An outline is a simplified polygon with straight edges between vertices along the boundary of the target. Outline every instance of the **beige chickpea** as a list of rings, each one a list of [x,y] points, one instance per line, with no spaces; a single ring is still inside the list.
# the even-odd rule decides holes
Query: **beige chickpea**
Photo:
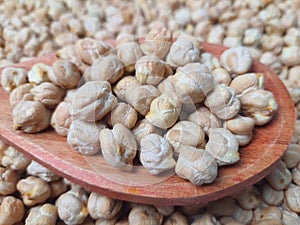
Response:
[[[57,198],[62,194],[67,191],[69,187],[63,179],[58,179],[60,180],[51,181],[49,184],[51,188],[51,194],[50,199],[55,199]]]
[[[254,91],[253,91],[240,97],[242,113],[244,116],[248,116],[254,119],[255,123],[255,125],[263,125],[267,123],[271,120],[273,116],[276,112],[278,107],[277,103],[272,93],[266,90],[259,89]]]
[[[211,71],[214,71],[212,70],[216,69],[220,68],[219,60],[214,56],[210,53],[206,52],[205,52],[201,54],[201,59],[200,59],[203,64]]]
[[[176,41],[171,44],[170,50],[166,57],[166,62],[172,66],[173,66],[177,67],[186,65],[186,64],[195,62],[200,60],[200,52],[198,48],[194,45],[192,41],[185,39],[177,39]]]
[[[163,220],[163,216],[159,213],[157,211],[153,206],[149,205],[135,205],[137,206],[133,207],[129,213],[128,218],[129,224],[144,224],[159,225],[161,224]]]
[[[300,141],[300,119],[296,119],[295,124],[295,129],[292,137],[292,141],[290,142],[295,143],[299,143]]]
[[[89,65],[85,64],[81,59],[79,55],[76,53],[74,45],[71,45],[64,47],[57,51],[55,56],[61,60],[66,60],[71,62],[77,66],[81,73],[81,74],[87,69]]]
[[[249,186],[251,187],[247,188],[240,192],[236,194],[232,195],[232,196],[243,209],[248,210],[254,209],[257,208],[260,203],[260,198],[258,190],[253,186]]]
[[[60,176],[57,175],[51,171],[47,168],[43,166],[37,162],[33,160],[32,160],[30,164],[29,164],[27,168],[27,172],[29,175],[36,176],[42,179],[47,182],[48,182],[60,179]]]
[[[171,128],[170,128],[164,136],[170,143],[173,147],[176,152],[177,152],[177,148],[182,145],[187,145],[195,147],[200,147],[198,148],[204,147],[205,143],[205,134],[203,130],[200,125],[197,124],[189,121],[179,121]]]
[[[224,127],[233,133],[237,140],[239,144],[239,146],[244,146],[248,144],[251,141],[252,137],[252,133],[255,124],[253,119],[249,117],[244,117],[238,114],[238,116],[237,116],[232,119],[228,120],[224,123]]]
[[[256,46],[259,42],[262,35],[262,33],[260,29],[256,28],[249,28],[245,30],[243,39],[242,43],[246,45]]]
[[[300,161],[300,156],[299,158],[300,150],[300,145],[291,143],[288,147],[284,154],[282,159],[286,165],[286,167],[290,169],[291,168],[295,167]]]
[[[101,145],[102,153],[105,160],[112,165],[127,171],[132,171],[133,160],[136,154],[137,150],[137,144],[134,136],[132,132],[122,124],[119,123],[114,125],[112,130],[108,129],[104,129],[100,131],[99,137]]]
[[[101,195],[95,192],[92,192],[89,197],[88,200],[87,204],[87,208],[91,217],[94,219],[111,219],[115,217],[120,211],[122,207],[122,201],[115,199],[110,198],[103,195]]]
[[[0,224],[3,225],[12,225],[18,223],[16,222],[20,222],[23,218],[25,214],[25,208],[23,202],[19,199],[15,197],[11,196],[5,196],[0,206]]]
[[[272,206],[268,206],[270,207],[262,208],[258,208],[254,210],[254,221],[253,221],[255,225],[264,225],[271,224],[278,225],[282,224],[281,221],[281,211],[278,207]]]
[[[44,82],[40,84],[39,84],[31,89],[30,92],[32,93],[34,101],[38,101],[42,103],[46,107],[50,109],[54,109],[62,100],[65,95],[65,91],[63,88],[59,87],[54,84],[50,82]]]
[[[165,64],[160,58],[155,55],[145,55],[137,60],[135,64],[135,76],[137,79],[141,84],[145,84],[156,85],[163,80],[165,73]]]
[[[231,132],[224,128],[215,128],[210,131],[209,135],[209,139],[206,145],[205,150],[211,154],[215,159],[219,166],[227,165],[235,163],[240,159],[240,156],[238,150],[238,143],[235,137]]]
[[[292,180],[295,184],[299,185],[300,183],[300,165],[299,163],[291,170],[292,176]]]
[[[93,155],[99,152],[100,150],[100,144],[98,136],[101,131],[101,130],[105,129],[105,125],[99,122],[88,122],[80,120],[73,120],[70,126],[67,136],[67,141],[70,146],[75,150],[84,155]]]
[[[295,66],[299,64],[300,62],[300,47],[292,45],[292,46],[283,47],[280,57],[283,64],[285,64],[287,66]]]
[[[225,35],[225,31],[224,27],[220,24],[216,24],[218,25],[213,26],[210,30],[207,37],[207,41],[210,43],[216,44],[220,44],[221,45],[223,41]]]
[[[227,50],[225,50],[221,56],[220,61],[221,66],[222,66],[230,72],[234,73],[238,75],[248,72],[249,69],[252,64],[252,59],[247,49],[243,47],[234,47],[236,48],[231,48]]]
[[[10,92],[17,87],[21,85],[26,83],[27,79],[27,71],[23,68],[19,68],[7,67],[3,69],[1,76],[1,84],[2,86],[5,90]]]
[[[30,164],[31,160],[28,158],[23,154],[15,149],[14,147],[10,146],[8,148],[4,150],[4,153],[2,159],[2,165],[15,171],[17,171],[21,172],[25,171],[27,166]]]
[[[15,130],[21,130],[26,133],[36,133],[41,131],[45,129],[49,126],[50,123],[51,113],[43,104],[37,101],[21,101],[14,107],[12,112],[13,118],[13,126]]]
[[[138,115],[134,108],[132,107],[128,104],[121,102],[119,102],[111,111],[106,118],[106,121],[109,126],[113,127],[115,124],[120,123],[121,123],[130,129],[130,128],[134,127],[137,121],[138,117]]]
[[[90,65],[94,62],[93,61],[102,56],[108,53],[111,49],[108,44],[104,43],[106,42],[96,40],[91,38],[85,37],[87,38],[80,39],[77,41],[76,41],[74,49],[76,54],[79,56],[82,61],[83,62],[89,65]]]
[[[157,87],[160,92],[161,93],[165,93],[169,92],[176,93],[176,89],[174,83],[172,81],[172,75],[174,74],[172,74],[166,78],[159,83]]]
[[[141,164],[152,174],[157,175],[163,172],[168,171],[169,171],[175,168],[176,162],[173,157],[173,149],[169,142],[164,138],[156,134],[148,134],[141,139],[140,144],[140,156],[139,156]]]
[[[291,225],[293,224],[297,225],[300,224],[300,220],[297,213],[286,210],[283,210],[282,213],[282,220],[283,224]]]
[[[71,103],[65,102],[67,101],[63,101],[59,103],[52,114],[50,122],[50,125],[53,127],[57,134],[61,135],[62,136],[67,136],[68,132],[69,129],[72,122],[72,117],[70,114],[71,107]]]
[[[2,166],[2,158],[4,157],[4,153],[5,151],[9,146],[7,144],[0,140],[0,166]]]
[[[176,207],[171,205],[169,206],[153,205],[159,213],[163,215],[164,216],[169,216],[174,212],[175,208]]]
[[[240,207],[237,207],[236,209],[235,207],[232,217],[237,220],[246,224],[248,224],[252,221],[253,217],[253,210],[246,210]]]
[[[162,129],[166,129],[169,128],[175,124],[179,117],[180,113],[181,105],[177,99],[177,97],[175,93],[163,93],[163,94],[153,99],[152,103],[151,101],[149,112],[146,114],[145,118],[152,124],[157,127]]]
[[[27,84],[23,84],[17,87],[10,93],[9,100],[10,104],[13,108],[21,101],[33,101],[34,96],[33,95],[31,92],[31,90],[35,85],[31,83],[25,83]]]
[[[51,80],[49,80],[49,75],[51,72],[51,68],[50,66],[43,63],[38,63],[34,65],[28,73],[28,81],[32,83],[39,84],[43,82],[47,82]]]
[[[216,85],[212,92],[209,93],[206,98],[204,102],[204,105],[208,108],[209,108],[211,112],[215,114],[218,118],[227,120],[232,118],[236,116],[239,112],[241,107],[241,103],[239,99],[236,96],[233,88],[225,86],[226,85]]]
[[[69,89],[76,88],[80,82],[81,76],[79,69],[75,64],[70,61],[66,60],[58,60],[53,64],[52,68],[52,72],[48,75],[51,82],[60,87],[63,88]]]
[[[140,45],[141,49],[145,55],[155,55],[161,59],[164,59],[169,51],[170,48],[172,43],[172,34],[169,30],[165,29],[163,29],[159,31],[155,30],[152,30],[146,34],[145,39]]]
[[[143,56],[143,53],[140,47],[139,43],[137,43],[135,39],[129,35],[130,36],[124,35],[126,36],[118,36],[116,41],[117,43],[117,47],[116,45],[117,50],[117,54],[124,66],[125,73],[126,72],[133,72],[135,68],[135,64],[137,60]]]
[[[300,66],[295,66],[291,67],[288,71],[288,80],[293,84],[298,87],[299,87],[300,83],[299,80]]]
[[[131,85],[126,88],[125,94],[125,98],[127,102],[128,103],[137,111],[141,114],[145,115],[149,112],[150,108],[150,103],[151,105],[152,100],[159,96],[159,92],[155,86],[149,85],[142,85],[134,84],[136,85]]]
[[[265,51],[271,51],[276,55],[280,54],[281,51],[283,47],[284,43],[284,41],[281,36],[274,34],[272,35],[270,35],[262,36],[261,44],[262,46],[262,50]]]
[[[84,222],[88,215],[87,202],[87,197],[85,193],[81,190],[78,191],[70,190],[69,191],[59,196],[55,203],[56,206],[58,211],[58,215],[59,217],[65,224],[69,225],[76,224],[80,224]]]
[[[31,206],[36,205],[40,203],[44,203],[50,196],[51,194],[51,189],[48,183],[40,178],[33,176],[28,176],[27,178],[23,179],[20,180],[17,184],[17,189],[21,194],[23,201],[26,206]]]
[[[125,98],[125,93],[127,88],[131,85],[135,85],[139,84],[139,83],[135,76],[125,76],[119,80],[113,87],[113,91],[116,96],[122,101],[126,101]]]
[[[274,53],[266,51],[261,54],[258,59],[259,59],[259,61],[270,68],[274,73],[279,74],[281,71],[283,66],[284,66],[281,61],[279,57],[277,57]]]
[[[31,208],[29,213],[25,221],[26,225],[46,225],[44,224],[51,225],[55,225],[58,218],[58,214],[57,209],[54,205],[47,203],[46,204],[32,208]]]
[[[264,75],[260,73],[248,73],[235,77],[230,84],[230,87],[234,89],[237,97],[240,97],[252,91],[265,88],[264,87]]]
[[[276,190],[271,187],[267,182],[264,182],[262,187],[261,194],[262,200],[266,203],[270,205],[274,205],[276,206],[280,205],[283,201],[284,197],[284,191],[282,190]]]
[[[230,75],[227,70],[226,70],[223,68],[217,68],[213,69],[211,73],[214,78],[214,79],[217,83],[218,84],[223,84],[229,86],[229,83],[230,85],[232,79]]]
[[[291,172],[288,170],[285,164],[282,160],[280,160],[275,170],[273,171],[265,178],[272,188],[276,190],[282,190],[288,187],[292,180]]]
[[[217,163],[214,158],[209,152],[202,149],[198,149],[191,146],[180,146],[177,151],[180,152],[175,169],[176,174],[181,177],[188,180],[194,184],[199,185],[206,183],[212,183],[216,177],[218,172],[218,168]]]
[[[178,211],[174,211],[171,215],[170,214],[164,222],[163,225],[188,225],[188,221],[186,217],[181,213]]]
[[[191,225],[199,225],[203,224],[212,225],[221,225],[221,224],[212,214],[208,213],[205,213],[200,216],[202,217],[200,217],[191,223]]]
[[[87,81],[106,81],[112,84],[116,82],[123,76],[124,72],[123,65],[118,56],[114,54],[111,54],[94,60],[92,64],[91,65],[90,69],[86,70],[83,76],[86,82]]]
[[[291,210],[297,213],[299,213],[300,212],[299,197],[300,190],[300,186],[296,185],[292,183],[291,183],[285,191],[285,199],[286,203]]]
[[[78,89],[74,95],[72,103],[72,111],[71,115],[78,119],[86,121],[93,122],[102,119],[105,115],[109,113],[113,107],[117,104],[117,98],[113,95],[111,90],[111,86],[108,82],[104,81],[88,81]]]
[[[204,106],[200,107],[195,111],[189,115],[188,120],[189,121],[193,122],[201,126],[203,130],[206,134],[209,134],[209,131],[213,128],[219,128],[223,125],[222,124],[221,120],[214,115],[209,109]]]
[[[132,132],[134,135],[138,143],[140,143],[140,140],[145,136],[153,133],[157,134],[161,136],[163,132],[162,131],[162,130],[155,126],[147,120],[145,119],[141,119],[143,120],[139,120],[134,127],[133,126]]]
[[[19,180],[19,175],[11,169],[2,167],[0,167],[0,194],[3,195],[8,195],[14,193],[16,190],[16,185]]]
[[[232,48],[238,47],[242,45],[242,38],[238,36],[228,36],[224,38],[223,41],[223,45],[227,47]]]
[[[215,85],[213,75],[212,77],[211,73],[205,65],[200,63],[189,63],[181,67],[177,68],[176,73],[171,77],[171,81],[176,89],[176,94],[178,95],[179,99],[182,103],[188,103],[190,104],[202,102],[211,90],[212,91]]]

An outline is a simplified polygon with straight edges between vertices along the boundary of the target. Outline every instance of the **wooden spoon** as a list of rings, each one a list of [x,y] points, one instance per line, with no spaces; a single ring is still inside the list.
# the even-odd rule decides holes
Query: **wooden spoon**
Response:
[[[294,129],[295,115],[293,103],[287,90],[278,77],[267,67],[255,60],[251,70],[263,73],[265,77],[265,88],[273,93],[279,106],[278,111],[270,123],[265,126],[255,128],[253,139],[249,145],[240,149],[241,160],[232,166],[220,167],[217,179],[210,185],[196,186],[176,175],[168,174],[158,177],[151,175],[141,166],[137,167],[134,173],[123,172],[108,165],[101,156],[82,156],[68,146],[66,138],[57,135],[52,128],[37,134],[26,134],[12,130],[12,123],[11,108],[9,104],[9,94],[0,87],[0,138],[26,155],[60,175],[88,189],[114,198],[142,203],[161,205],[186,205],[209,202],[237,192],[259,181],[272,171],[288,146]],[[34,63],[42,62],[51,65],[56,59],[55,54],[37,58],[31,61],[13,65],[14,66],[30,69]],[[204,50],[218,57],[227,48],[207,43],[203,43]]]

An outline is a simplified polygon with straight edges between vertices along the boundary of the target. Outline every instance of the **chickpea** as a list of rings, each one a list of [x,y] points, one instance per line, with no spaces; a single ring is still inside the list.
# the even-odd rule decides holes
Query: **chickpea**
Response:
[[[71,115],[78,119],[80,119],[89,122],[93,122],[102,119],[105,115],[109,113],[113,107],[117,104],[117,98],[113,95],[111,90],[111,86],[108,82],[104,81],[88,81],[77,90],[72,101],[72,111]]]
[[[135,205],[137,206],[133,207],[129,213],[128,218],[129,224],[148,224],[159,225],[161,224],[163,220],[163,216],[159,213],[156,210],[153,206],[149,205]]]
[[[124,66],[117,55],[113,54],[111,54],[100,58],[98,58],[92,63],[90,69],[86,70],[83,76],[86,81],[107,81],[111,84],[112,84],[118,81],[123,76],[124,72]]]
[[[237,47],[235,48],[231,48],[223,52],[222,56],[221,54],[220,64],[226,69],[230,72],[234,73],[238,75],[248,72],[249,69],[252,64],[252,60],[250,55],[247,49],[243,47]]]
[[[17,87],[10,93],[9,100],[10,104],[13,108],[21,101],[33,101],[34,97],[31,91],[34,86],[34,85],[30,83],[25,83],[27,84],[23,84]]]
[[[105,125],[99,122],[87,122],[80,120],[73,120],[70,126],[67,136],[67,141],[70,146],[75,150],[84,155],[93,155],[99,152],[100,150],[100,144],[98,136],[100,134],[101,130],[105,129]]]
[[[265,88],[264,87],[264,75],[260,73],[248,73],[235,77],[230,84],[230,87],[234,89],[237,97],[240,97],[252,91]]]
[[[167,140],[160,136],[156,134],[148,134],[143,137],[140,141],[140,161],[145,168],[152,174],[157,175],[160,173],[174,169],[176,162],[173,157],[173,149],[169,142]]]
[[[130,128],[134,127],[138,119],[138,115],[134,108],[132,107],[128,104],[121,102],[120,102],[113,108],[106,118],[107,124],[112,127],[116,124],[119,123],[121,123],[130,129]]]
[[[17,87],[21,85],[26,83],[27,77],[27,72],[25,69],[21,68],[20,68],[7,67],[3,69],[1,79],[1,84],[3,88],[7,91],[11,92],[13,90]]]
[[[284,191],[282,190],[276,190],[271,187],[267,182],[264,182],[263,187],[262,185],[262,190],[261,194],[263,201],[270,205],[274,205],[276,206],[280,205],[283,201],[284,197]]]
[[[291,172],[288,170],[284,162],[280,160],[278,165],[276,169],[269,174],[266,178],[266,180],[270,185],[273,189],[278,190],[282,190],[288,187],[290,184],[292,180]]]
[[[186,217],[181,213],[177,211],[175,211],[170,215],[168,217],[163,224],[164,225],[188,225],[188,221]]]
[[[94,219],[103,219],[107,220],[112,219],[119,213],[122,207],[122,201],[114,199],[112,199],[103,195],[97,194],[99,193],[92,192],[89,197],[88,200],[87,204],[87,208],[91,217]]]
[[[37,101],[20,101],[13,109],[12,116],[13,114],[13,119],[14,129],[17,130],[21,130],[26,133],[36,133],[41,131],[45,129],[49,126],[51,117],[51,112],[41,103]]]
[[[227,70],[226,70],[222,68],[216,68],[212,70],[212,75],[217,83],[219,84],[223,84],[229,86],[229,83],[230,85],[232,79],[230,75]]]
[[[51,110],[56,108],[56,107],[61,101],[65,95],[65,90],[61,88],[50,82],[44,82],[40,84],[39,84],[31,89],[30,92],[31,92],[33,96],[33,100],[36,101],[41,102],[46,107]]]
[[[50,122],[50,125],[55,129],[56,133],[62,136],[67,136],[69,129],[73,119],[71,115],[70,116],[71,103],[65,102],[67,101],[63,101],[59,103],[52,114]]]
[[[171,127],[175,124],[179,117],[181,108],[181,104],[177,99],[177,97],[175,93],[164,93],[159,96],[153,99],[150,105],[150,107],[149,111],[146,115],[145,118],[152,124],[157,127],[162,129],[166,129]]]
[[[34,65],[28,73],[28,81],[31,83],[39,84],[43,82],[49,82],[49,75],[51,72],[51,67],[45,64],[41,63],[38,63]]]
[[[2,159],[2,165],[15,171],[22,172],[26,171],[27,166],[30,164],[31,160],[28,158],[23,154],[15,149],[14,147],[10,146],[4,151],[4,153]]]
[[[193,222],[192,221],[191,225],[199,225],[203,224],[216,225],[220,225],[220,223],[213,215],[208,213],[203,213],[201,217],[197,219]]]
[[[106,128],[101,130],[99,135],[99,139],[101,144],[102,153],[105,160],[112,165],[127,171],[132,171],[133,161],[137,151],[137,144],[134,136],[131,131],[122,124],[119,123],[114,125],[112,130]]]
[[[190,146],[180,146],[177,151],[180,152],[175,169],[176,174],[181,177],[188,180],[194,184],[198,185],[202,185],[204,183],[211,183],[216,177],[218,172],[218,168],[217,163],[213,156],[207,151]]]
[[[81,76],[79,69],[75,64],[70,61],[66,60],[58,60],[53,64],[52,68],[53,72],[49,74],[49,78],[51,82],[60,87],[63,88],[69,89],[76,88],[80,82]]]
[[[287,168],[290,168],[288,169],[295,167],[300,161],[300,160],[298,152],[300,152],[300,146],[297,144],[290,143],[288,147],[284,154],[282,159],[285,163]]]
[[[87,202],[87,196],[81,189],[77,191],[71,190],[59,196],[55,203],[56,206],[58,211],[58,215],[59,217],[64,223],[69,225],[74,224],[80,224],[84,222],[88,215]]]
[[[58,179],[60,180],[55,180],[50,182],[49,184],[51,188],[51,194],[50,199],[55,199],[59,197],[59,196],[67,191],[69,187],[64,181],[63,179]]]
[[[11,196],[6,196],[2,201],[1,205],[0,206],[0,224],[5,225],[11,225],[16,224],[16,223],[21,221],[23,218],[25,214],[25,208],[23,202],[15,197]]]
[[[30,164],[29,164],[27,168],[27,172],[29,175],[36,176],[42,179],[47,182],[48,182],[60,179],[60,176],[57,175],[51,171],[47,168],[43,166],[37,162],[33,160],[32,160]]]
[[[51,190],[49,184],[43,180],[39,178],[32,176],[28,176],[28,177],[17,182],[17,190],[21,193],[24,204],[28,206],[32,206],[40,203],[44,203],[50,196],[51,194]]]
[[[118,98],[119,99],[122,101],[126,101],[125,98],[126,89],[131,85],[135,85],[139,84],[139,83],[135,76],[125,76],[119,80],[113,88],[113,91]]]
[[[147,55],[138,59],[135,64],[135,76],[140,83],[143,84],[157,85],[159,83],[163,80],[165,73],[165,65],[163,61],[155,55]]]
[[[55,225],[58,217],[58,214],[57,209],[54,205],[47,203],[46,204],[39,206],[37,206],[31,209],[25,221],[26,225],[46,225],[44,224],[51,225]]]
[[[166,57],[166,62],[172,66],[177,67],[183,66],[189,63],[192,63],[200,60],[200,53],[198,48],[194,45],[192,41],[185,39],[177,39],[176,41],[172,43],[170,50],[167,56]]]
[[[139,120],[133,128],[132,131],[138,143],[140,143],[140,140],[145,136],[149,134],[150,134],[154,133],[159,135],[162,136],[162,130],[155,126],[147,120],[145,119],[141,119],[143,120]]]
[[[224,128],[215,128],[210,131],[208,143],[206,145],[205,150],[211,154],[215,159],[219,166],[227,165],[232,164],[238,161],[240,158],[238,150],[238,143],[234,135],[228,130]]]
[[[258,190],[253,186],[249,187],[251,188],[246,188],[246,189],[242,191],[237,194],[235,194],[232,196],[243,209],[248,210],[257,208],[260,202]]]

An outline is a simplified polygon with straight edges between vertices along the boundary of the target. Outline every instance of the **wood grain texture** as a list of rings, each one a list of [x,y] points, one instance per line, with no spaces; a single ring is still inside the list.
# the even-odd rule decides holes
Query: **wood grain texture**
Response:
[[[129,174],[116,169],[107,164],[100,155],[85,157],[72,150],[66,142],[66,138],[57,135],[52,129],[36,134],[26,134],[14,131],[12,125],[11,108],[8,101],[9,95],[0,87],[0,139],[13,146],[28,156],[62,176],[88,189],[122,200],[161,205],[187,205],[212,201],[237,192],[248,186],[257,182],[266,176],[274,167],[285,151],[290,141],[294,128],[295,115],[293,103],[286,88],[277,76],[265,66],[255,60],[251,70],[260,72],[265,75],[265,88],[273,93],[280,108],[270,123],[265,126],[255,128],[253,139],[250,145],[240,148],[241,160],[233,165],[220,168],[217,179],[210,185],[196,186],[185,180],[175,175],[155,178],[140,166],[136,167],[134,173]],[[54,55],[50,55],[32,61],[14,65],[23,68],[30,69],[34,63],[43,62],[51,65],[56,59]],[[221,46],[203,43],[204,50],[219,56],[226,49]],[[136,184],[140,177],[143,184]]]

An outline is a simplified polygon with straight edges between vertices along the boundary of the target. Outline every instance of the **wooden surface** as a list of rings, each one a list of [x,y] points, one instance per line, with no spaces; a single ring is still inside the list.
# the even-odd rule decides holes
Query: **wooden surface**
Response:
[[[7,143],[15,147],[29,157],[33,159],[57,173],[86,188],[106,195],[115,198],[143,203],[166,205],[185,205],[208,202],[237,192],[248,186],[257,182],[267,175],[274,167],[288,146],[294,127],[295,116],[293,104],[287,90],[277,76],[261,64],[256,61],[253,64],[252,71],[257,71],[262,72],[265,76],[265,85],[266,89],[272,91],[279,106],[279,110],[269,124],[263,127],[255,128],[254,136],[251,144],[246,147],[240,149],[241,159],[237,164],[230,166],[220,168],[218,177],[212,184],[201,186],[196,186],[181,178],[175,175],[169,174],[159,177],[155,177],[149,174],[145,169],[140,166],[135,167],[135,173],[130,173],[122,172],[108,165],[101,156],[84,157],[72,150],[66,142],[66,138],[59,136],[51,128],[39,134],[27,134],[16,132],[12,129],[11,107],[8,102],[9,95],[0,87],[0,138]],[[28,69],[36,62],[44,62],[50,65],[55,59],[54,55],[28,62],[15,65]],[[224,47],[204,43],[203,45],[205,50],[218,56],[224,51]]]

